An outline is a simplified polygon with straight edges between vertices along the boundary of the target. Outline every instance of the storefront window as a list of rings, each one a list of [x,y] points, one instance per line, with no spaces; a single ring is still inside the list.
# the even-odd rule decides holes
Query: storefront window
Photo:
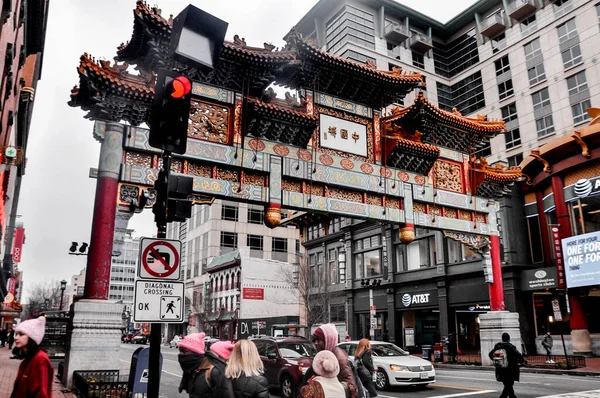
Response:
[[[600,231],[600,196],[593,196],[591,197],[587,197],[570,203],[571,216],[573,233],[576,235],[593,232]]]
[[[544,261],[544,252],[542,248],[542,238],[539,221],[539,216],[527,218],[528,229],[530,246],[530,251],[531,255],[532,263],[540,263]]]

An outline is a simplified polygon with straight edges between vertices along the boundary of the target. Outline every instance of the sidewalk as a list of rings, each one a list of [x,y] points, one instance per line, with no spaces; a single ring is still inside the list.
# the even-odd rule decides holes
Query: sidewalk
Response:
[[[10,359],[11,351],[5,347],[0,347],[0,398],[9,398],[12,392],[14,383],[21,360]],[[53,398],[75,398],[76,396],[72,393],[65,389],[65,388],[54,376],[53,394]]]
[[[568,369],[552,368],[548,365],[533,365],[521,367],[521,373],[528,373],[559,374],[581,376],[591,376],[600,377],[600,358],[596,357],[591,358],[586,358],[586,367],[567,370]],[[488,370],[494,370],[494,366],[486,366],[462,364],[448,364],[434,363],[435,368],[450,369]]]

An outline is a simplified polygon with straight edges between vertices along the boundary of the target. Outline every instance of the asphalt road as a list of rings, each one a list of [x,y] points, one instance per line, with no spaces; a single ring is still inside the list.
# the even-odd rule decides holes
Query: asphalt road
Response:
[[[429,397],[446,398],[478,396],[482,398],[499,397],[503,385],[495,381],[493,372],[488,371],[453,369],[436,369],[437,382],[423,389],[407,388],[395,388],[385,391],[380,391],[379,397],[383,398],[410,397],[424,398]],[[563,398],[583,398],[600,397],[600,377],[591,377],[537,374],[521,374],[521,382],[515,384],[515,390],[518,398],[538,398],[542,397]],[[177,350],[162,346],[161,350],[163,357],[160,396],[165,398],[180,397],[187,397],[186,393],[178,394],[178,388],[181,377],[181,371],[177,359]],[[121,369],[124,373],[128,373],[132,354],[140,345],[122,344],[120,354]],[[272,390],[272,397],[278,397],[277,392]]]

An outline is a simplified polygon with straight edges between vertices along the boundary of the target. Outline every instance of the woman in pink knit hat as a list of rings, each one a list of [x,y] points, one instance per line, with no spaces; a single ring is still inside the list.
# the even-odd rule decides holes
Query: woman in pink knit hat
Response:
[[[195,377],[199,368],[203,361],[205,356],[205,333],[194,333],[186,336],[179,342],[178,347],[180,352],[178,356],[178,361],[183,372],[182,379],[179,388],[179,392],[185,391],[191,394],[195,381]]]
[[[45,333],[45,317],[42,316],[37,318],[21,322],[15,330],[15,346],[24,352],[24,358],[19,368],[11,397],[18,398],[52,398],[53,368],[47,354],[39,348]]]
[[[331,351],[323,350],[316,354],[312,363],[312,368],[315,374],[308,381],[308,383],[301,388],[299,398],[349,398],[356,395],[353,385],[345,382],[341,382],[337,379],[340,372],[340,367],[338,359]]]

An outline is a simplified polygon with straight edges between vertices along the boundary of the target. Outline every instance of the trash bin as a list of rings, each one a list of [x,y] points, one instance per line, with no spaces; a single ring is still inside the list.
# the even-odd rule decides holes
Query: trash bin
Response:
[[[430,345],[423,345],[422,348],[422,355],[423,359],[430,360],[431,360],[431,352],[432,346]]]
[[[442,343],[435,343],[433,347],[434,353],[434,361],[437,362],[443,362],[443,347]]]

